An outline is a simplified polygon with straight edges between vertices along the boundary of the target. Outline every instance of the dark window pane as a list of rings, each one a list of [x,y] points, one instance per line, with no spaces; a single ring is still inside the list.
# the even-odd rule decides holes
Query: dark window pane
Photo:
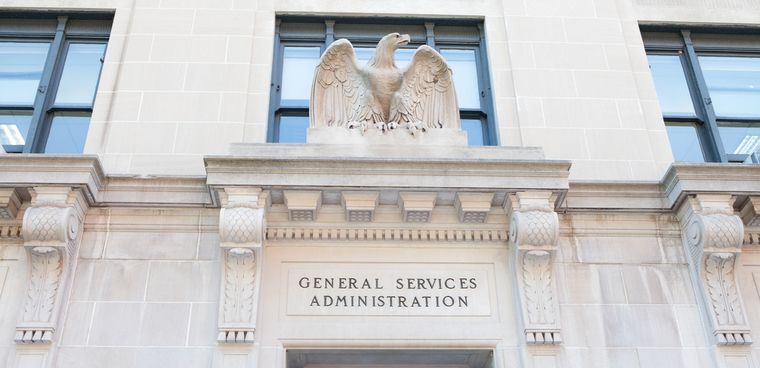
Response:
[[[93,101],[102,64],[102,60],[105,50],[105,44],[71,44],[68,49],[63,70],[56,95],[55,104],[60,105],[70,104],[91,106]]]
[[[648,55],[649,64],[654,81],[661,108],[664,115],[682,115],[695,116],[694,108],[679,55]]]
[[[53,117],[45,150],[46,153],[82,153],[87,135],[90,119],[89,113],[66,113],[64,114],[57,114]]]
[[[0,42],[0,104],[29,106],[33,105],[46,60],[49,44],[45,43]]]
[[[758,152],[757,150],[760,145],[760,125],[754,124],[743,124],[745,125],[729,126],[720,126],[719,129],[720,135],[723,142],[725,152],[729,154],[749,154],[754,152]]]
[[[306,143],[306,132],[309,125],[309,118],[305,116],[280,116],[279,135],[279,143]]]
[[[461,128],[467,132],[468,145],[473,146],[480,146],[484,145],[483,135],[483,122],[479,119],[461,119]]]
[[[281,97],[282,100],[303,100],[308,101],[311,91],[311,86],[315,69],[320,57],[320,47],[284,47],[284,55],[282,76]]]
[[[718,117],[760,117],[760,58],[742,57],[724,57],[700,56],[699,60],[708,88],[715,112]]]
[[[31,121],[32,115],[32,111],[0,110],[0,144],[7,145],[23,145],[26,143],[26,139]]]
[[[671,146],[675,161],[690,162],[704,162],[705,160],[699,141],[696,128],[694,125],[668,125],[666,127]]]
[[[480,109],[480,91],[478,82],[477,65],[474,50],[463,50],[445,49],[440,51],[453,71],[453,77],[455,85],[459,107],[464,108]]]

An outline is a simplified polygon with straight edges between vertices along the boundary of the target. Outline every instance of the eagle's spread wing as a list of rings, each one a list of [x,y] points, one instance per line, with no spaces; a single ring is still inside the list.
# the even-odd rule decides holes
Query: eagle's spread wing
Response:
[[[348,40],[342,39],[331,44],[323,54],[316,68],[310,102],[310,123],[311,127],[330,126],[343,126],[347,123],[367,120],[367,116],[371,116],[371,104],[372,98],[370,89],[357,64],[352,44]]]
[[[460,128],[460,120],[457,100],[453,82],[452,73],[445,60],[439,53],[429,46],[423,45],[417,49],[409,66],[404,74],[402,85],[391,109],[391,121],[408,122],[422,122],[425,128]]]

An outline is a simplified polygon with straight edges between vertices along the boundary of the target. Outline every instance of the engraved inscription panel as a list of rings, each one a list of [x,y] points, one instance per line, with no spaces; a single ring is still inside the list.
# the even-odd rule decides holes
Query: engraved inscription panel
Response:
[[[301,263],[289,265],[287,272],[287,315],[366,315],[389,316],[489,316],[491,312],[490,286],[491,282],[489,269],[492,265],[482,264],[427,263],[423,264],[394,263]]]

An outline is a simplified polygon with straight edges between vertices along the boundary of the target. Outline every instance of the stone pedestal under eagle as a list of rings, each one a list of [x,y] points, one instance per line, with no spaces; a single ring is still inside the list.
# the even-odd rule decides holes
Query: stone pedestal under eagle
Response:
[[[442,56],[431,47],[425,45],[418,47],[406,71],[398,69],[394,61],[394,53],[396,49],[409,43],[410,36],[392,33],[382,38],[378,44],[374,55],[363,68],[358,65],[352,44],[346,39],[337,40],[328,47],[316,68],[310,103],[310,124],[311,128],[328,127],[342,127],[350,129],[358,129],[363,133],[372,126],[383,133],[398,128],[406,128],[412,134],[438,128],[461,128],[457,100],[451,70]]]

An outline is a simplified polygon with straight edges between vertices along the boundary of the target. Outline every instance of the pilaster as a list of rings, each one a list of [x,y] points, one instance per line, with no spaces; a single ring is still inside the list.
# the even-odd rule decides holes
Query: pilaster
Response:
[[[219,305],[218,341],[224,343],[253,343],[255,331],[260,280],[261,250],[265,231],[265,220],[266,196],[260,188],[237,187],[223,189],[226,196],[223,200],[219,223],[222,271]]]
[[[59,327],[61,310],[65,309],[72,271],[77,254],[86,203],[80,192],[69,187],[56,187],[40,186],[29,189],[32,196],[31,205],[24,211],[22,230],[23,245],[26,251],[29,268],[29,281],[24,302],[17,325],[15,339],[16,343],[48,343],[52,342]]]
[[[740,217],[733,211],[733,197],[729,194],[698,194],[687,197],[677,213],[681,224],[683,245],[688,258],[696,293],[701,299],[702,307],[707,316],[709,333],[713,336],[717,345],[743,345],[752,343],[744,305],[738,287],[736,277],[737,260],[741,254],[744,235],[744,225]]]
[[[562,340],[560,330],[559,312],[554,271],[554,261],[559,234],[559,221],[553,205],[552,192],[546,191],[530,191],[509,194],[505,203],[505,211],[511,217],[510,226],[510,240],[514,245],[515,250],[514,263],[517,285],[517,296],[522,314],[522,324],[527,344],[559,344]]]

